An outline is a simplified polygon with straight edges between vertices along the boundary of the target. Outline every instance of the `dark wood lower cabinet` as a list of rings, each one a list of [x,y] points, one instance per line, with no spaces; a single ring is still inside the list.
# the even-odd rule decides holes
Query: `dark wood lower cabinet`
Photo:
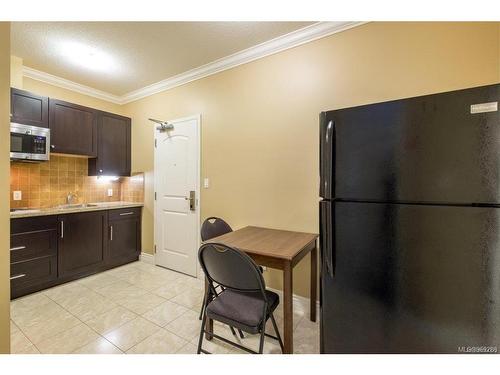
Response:
[[[12,263],[11,266],[11,296],[14,298],[43,289],[44,286],[51,286],[53,282],[57,279],[57,256],[50,256],[48,257],[42,257],[20,262]]]
[[[11,297],[14,298],[37,291],[46,287],[51,286],[58,276],[57,271],[57,217],[53,216],[47,216],[45,217],[38,217],[12,220],[11,227],[10,250],[11,272],[10,271],[11,285]]]
[[[59,234],[58,249],[59,255],[58,259],[59,273],[59,277],[65,277],[85,274],[103,264],[104,260],[105,238],[105,232],[107,217],[106,211],[97,211],[95,212],[86,212],[59,216]]]
[[[124,210],[117,210],[109,213],[109,237],[108,246],[107,263],[112,266],[120,265],[137,259],[140,253],[139,251],[141,242],[141,232],[140,227],[141,223],[140,216],[140,209],[126,209]]]
[[[96,273],[137,260],[141,250],[141,208],[131,208],[77,213],[26,218],[11,219],[11,298],[15,298],[66,282]]]

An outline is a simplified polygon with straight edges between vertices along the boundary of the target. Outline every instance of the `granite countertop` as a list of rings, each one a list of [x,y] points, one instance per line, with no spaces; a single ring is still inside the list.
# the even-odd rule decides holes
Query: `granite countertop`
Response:
[[[94,211],[139,207],[143,207],[144,204],[139,202],[130,202],[118,201],[116,202],[101,202],[81,204],[69,205],[57,207],[38,209],[23,209],[10,212],[10,218],[21,218],[39,216],[54,215]]]

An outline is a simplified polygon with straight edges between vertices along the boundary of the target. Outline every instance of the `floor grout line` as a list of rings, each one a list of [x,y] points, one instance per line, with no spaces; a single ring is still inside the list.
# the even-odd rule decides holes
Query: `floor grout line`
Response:
[[[73,314],[68,310],[61,305],[59,303],[48,296],[46,294],[46,297],[53,301],[55,303],[62,308],[62,309],[75,318],[82,324],[83,324],[88,327],[80,318]],[[60,332],[53,336],[47,338],[42,341],[48,340],[54,337],[78,326],[79,325],[75,325],[75,326],[70,328],[67,330]],[[77,350],[86,345],[86,344],[82,346],[74,350]],[[45,354],[39,349],[37,350],[39,350],[41,354]]]
[[[40,352],[39,348],[35,345],[23,330],[11,319],[10,318],[11,323],[12,323],[16,326],[19,331],[28,341],[31,345],[32,346],[33,346]]]
[[[71,316],[77,320],[79,324],[45,339],[44,341],[63,333],[81,324],[96,334],[97,338],[88,342],[72,351],[72,353],[82,348],[96,340],[103,339],[124,354],[128,354],[127,351],[142,343],[154,335],[163,330],[185,342],[186,343],[174,352],[177,353],[191,345],[196,346],[192,341],[200,335],[195,336],[192,340],[188,340],[170,329],[166,328],[171,323],[189,313],[199,313],[200,306],[188,307],[172,299],[186,293],[201,290],[194,286],[189,285],[184,277],[191,277],[183,274],[164,282],[165,284],[150,290],[132,283],[126,279],[121,278],[116,268],[102,273],[114,278],[115,280],[104,285],[101,288],[121,281],[127,283],[140,290],[160,298],[164,300],[143,313],[139,314],[122,305],[112,298],[97,292],[100,288],[90,287],[81,282],[84,278],[73,282],[82,287],[88,291],[108,299],[113,302],[115,306],[104,312],[90,318],[85,321],[80,318],[64,307],[58,301],[43,292],[39,292],[50,301],[54,303]],[[135,318],[127,321],[113,328],[110,332],[119,329],[128,323],[139,317],[159,328],[151,335],[149,335],[136,343],[126,351],[123,350],[110,341],[102,334],[86,323],[93,319],[99,319],[99,317],[108,313],[119,306],[126,311],[135,315]],[[163,326],[156,323],[143,316],[168,301],[177,306],[188,309],[181,314],[168,322]],[[129,272],[136,272],[155,277],[161,278],[160,274],[153,272],[148,272],[147,267],[137,267],[143,263],[139,262],[135,262],[124,266],[122,271]],[[183,285],[181,291],[168,298],[155,293],[153,291],[171,284]],[[307,318],[304,314],[298,320],[294,319],[294,326],[293,333],[297,332],[302,322]],[[12,322],[33,346],[36,350],[41,351],[12,319]],[[168,273],[176,271],[164,269]],[[71,283],[62,284],[62,287]],[[202,280],[198,278],[192,278],[198,280]],[[89,276],[92,277],[100,274]],[[227,325],[223,326],[228,329]],[[282,328],[280,332],[282,335]]]
[[[157,333],[162,329],[166,330],[165,328],[162,327],[152,322],[150,323],[152,323],[159,327],[161,329],[150,335],[148,336],[142,340],[135,344],[126,351],[124,351],[124,354],[129,354],[127,352],[144,341]],[[168,332],[171,332],[169,331],[167,330]],[[148,321],[150,322],[149,319]],[[143,319],[145,319],[144,317]]]

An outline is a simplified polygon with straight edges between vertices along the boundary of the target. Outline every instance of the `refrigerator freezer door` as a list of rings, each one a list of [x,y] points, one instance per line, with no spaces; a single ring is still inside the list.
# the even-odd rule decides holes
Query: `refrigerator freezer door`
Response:
[[[329,112],[323,115],[335,124],[335,160],[331,170],[335,170],[335,197],[344,200],[455,203],[469,204],[474,203],[500,203],[500,115],[491,104],[500,101],[500,85],[487,86],[413,98],[351,108]],[[476,111],[473,106],[488,103],[489,111]]]
[[[333,278],[322,267],[321,280],[321,347],[323,353],[456,353],[473,350],[495,351],[500,348],[500,216],[500,209],[480,207],[436,206],[396,204],[337,202],[334,207],[335,233],[335,274]]]

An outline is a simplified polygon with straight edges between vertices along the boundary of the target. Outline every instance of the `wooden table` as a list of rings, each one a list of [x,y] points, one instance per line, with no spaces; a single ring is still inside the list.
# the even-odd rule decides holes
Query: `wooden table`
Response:
[[[248,226],[212,239],[206,242],[216,242],[240,249],[252,257],[257,264],[268,267],[283,270],[283,304],[284,326],[283,339],[285,353],[293,354],[293,269],[297,263],[309,253],[311,253],[310,294],[310,321],[316,321],[317,281],[317,248],[316,244],[317,234],[306,233],[272,229],[252,226]],[[210,332],[213,328],[213,322],[209,321],[207,327]]]

